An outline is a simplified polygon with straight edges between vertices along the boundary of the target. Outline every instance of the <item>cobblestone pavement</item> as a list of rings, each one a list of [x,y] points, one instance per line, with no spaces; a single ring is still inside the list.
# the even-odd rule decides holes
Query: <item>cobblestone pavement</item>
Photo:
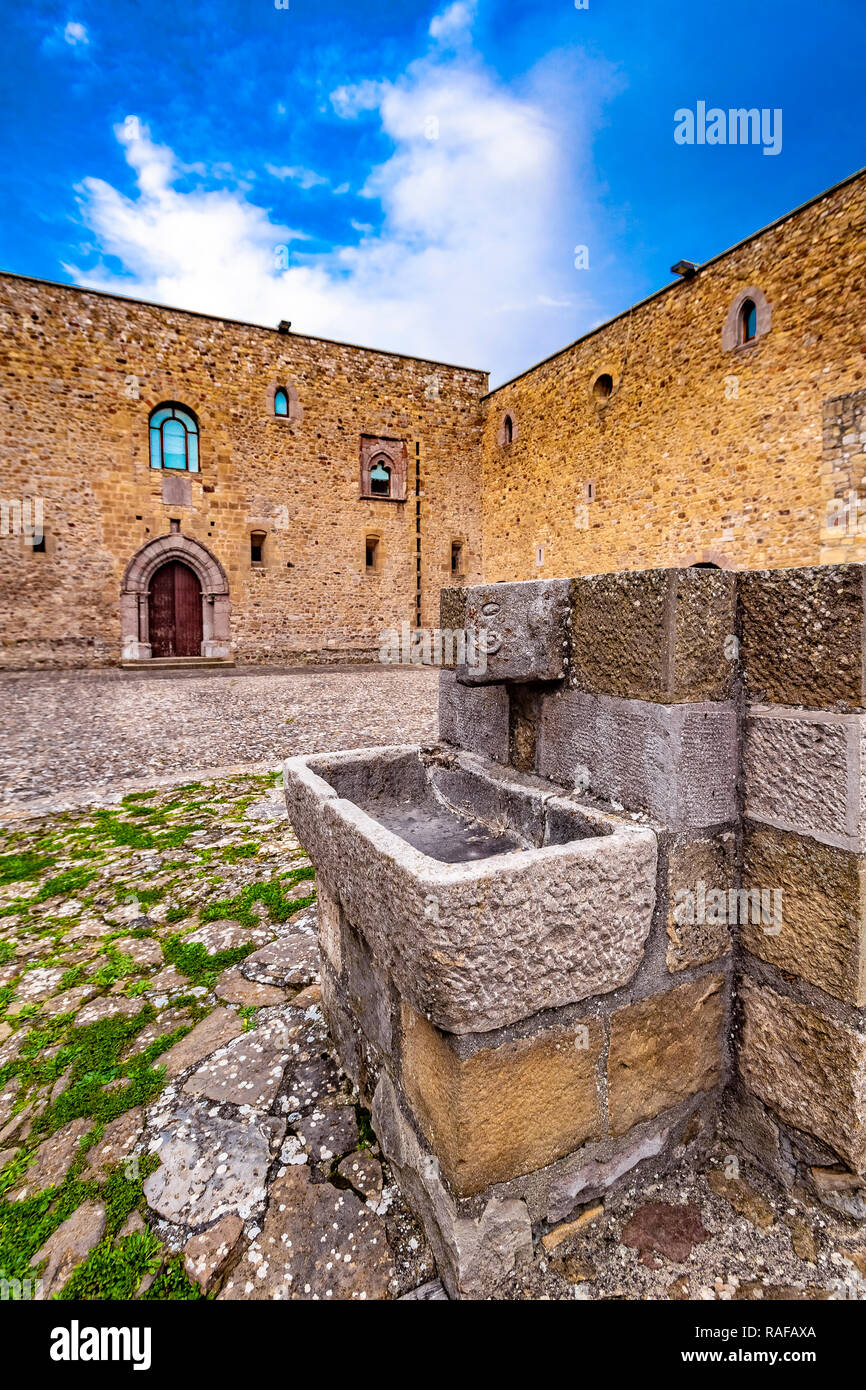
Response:
[[[283,673],[257,668],[150,675],[133,672],[52,672],[0,676],[0,816],[108,802],[120,792],[230,771],[265,770],[294,753],[427,740],[437,733],[437,675],[436,671],[361,666],[352,668],[300,668]]]

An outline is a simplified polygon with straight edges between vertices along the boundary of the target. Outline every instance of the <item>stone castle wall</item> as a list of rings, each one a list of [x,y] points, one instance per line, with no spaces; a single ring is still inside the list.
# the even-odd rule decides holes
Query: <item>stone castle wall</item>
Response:
[[[0,472],[3,498],[44,498],[45,552],[38,553],[20,536],[0,538],[0,664],[9,667],[114,663],[121,654],[121,588],[125,569],[140,548],[173,529],[207,546],[228,578],[231,642],[238,661],[287,661],[306,654],[352,657],[377,649],[379,631],[415,620],[419,545],[422,623],[435,623],[440,587],[450,579],[452,541],[462,542],[461,563],[468,577],[480,578],[479,433],[484,373],[231,322],[5,275],[0,278],[3,372]],[[200,473],[171,475],[149,467],[148,415],[162,401],[178,401],[196,413],[200,428]],[[405,502],[361,499],[361,450],[364,435],[405,443]],[[293,394],[289,418],[273,415],[273,390],[281,384]],[[265,532],[262,566],[251,564],[250,534]],[[366,537],[378,537],[376,570],[366,567]]]
[[[484,579],[497,581],[712,562],[735,569],[801,565],[866,558],[866,526],[825,529],[826,505],[852,488],[866,494],[866,366],[861,287],[866,277],[866,179],[859,175],[709,263],[691,278],[660,292],[486,397],[484,437]],[[736,309],[747,295],[758,305],[758,336],[746,346],[734,345]],[[602,373],[611,376],[612,393],[605,398],[593,390]],[[513,440],[506,442],[505,414],[511,416]]]

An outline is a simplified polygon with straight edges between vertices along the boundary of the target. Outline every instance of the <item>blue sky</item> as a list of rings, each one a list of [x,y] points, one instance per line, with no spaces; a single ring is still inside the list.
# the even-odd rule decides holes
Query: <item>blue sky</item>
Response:
[[[686,6],[673,0],[590,0],[584,10],[568,0],[433,1],[290,0],[286,10],[269,0],[137,0],[3,3],[5,58],[0,104],[3,141],[1,267],[267,324],[288,317],[297,330],[488,368],[499,383],[667,282],[672,261],[707,259],[865,164],[863,62],[866,14],[862,0],[742,0]],[[680,145],[674,141],[674,111],[702,101],[712,106],[782,109],[782,151],[766,156],[760,146]],[[575,247],[587,247],[588,268],[575,268]]]

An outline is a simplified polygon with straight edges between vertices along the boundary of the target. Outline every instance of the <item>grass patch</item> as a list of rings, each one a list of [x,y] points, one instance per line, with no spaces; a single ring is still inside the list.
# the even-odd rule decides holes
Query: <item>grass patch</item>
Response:
[[[51,868],[56,861],[56,857],[30,851],[19,854],[6,854],[0,855],[0,885],[5,885],[10,883],[38,877],[47,868]]]
[[[296,883],[313,879],[316,871],[310,866],[305,866],[264,882],[247,885],[234,897],[219,900],[204,906],[199,912],[199,920],[203,923],[224,918],[232,918],[248,928],[258,925],[258,919],[251,909],[256,902],[265,903],[274,922],[284,922],[295,913],[315,901],[315,893],[300,898],[287,894],[286,889],[293,887]]]

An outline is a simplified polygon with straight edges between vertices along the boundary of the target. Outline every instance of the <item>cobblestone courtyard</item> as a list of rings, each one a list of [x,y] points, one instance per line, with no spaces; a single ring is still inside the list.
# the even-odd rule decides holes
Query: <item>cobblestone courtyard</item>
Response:
[[[0,1265],[1,1295],[69,1298],[376,1299],[443,1296],[423,1232],[400,1196],[370,1125],[329,1045],[320,1004],[314,873],[287,820],[275,764],[290,751],[431,737],[436,728],[434,673],[357,670],[159,678],[33,676],[3,680],[3,783],[9,822],[0,834]],[[502,1287],[502,1298],[798,1299],[863,1297],[866,1248],[854,1225],[813,1204],[806,1192],[777,1192],[741,1157],[732,1136],[717,1144],[703,1173],[683,1167],[627,1185],[550,1233]],[[217,774],[213,769],[244,764],[266,770]]]
[[[310,668],[278,673],[257,668],[150,675],[133,672],[55,672],[0,676],[0,814],[24,810],[59,808],[110,798],[123,790],[145,789],[179,780],[234,771],[271,769],[286,757],[302,752],[417,741],[436,737],[437,673],[403,668],[357,667],[337,669]]]

